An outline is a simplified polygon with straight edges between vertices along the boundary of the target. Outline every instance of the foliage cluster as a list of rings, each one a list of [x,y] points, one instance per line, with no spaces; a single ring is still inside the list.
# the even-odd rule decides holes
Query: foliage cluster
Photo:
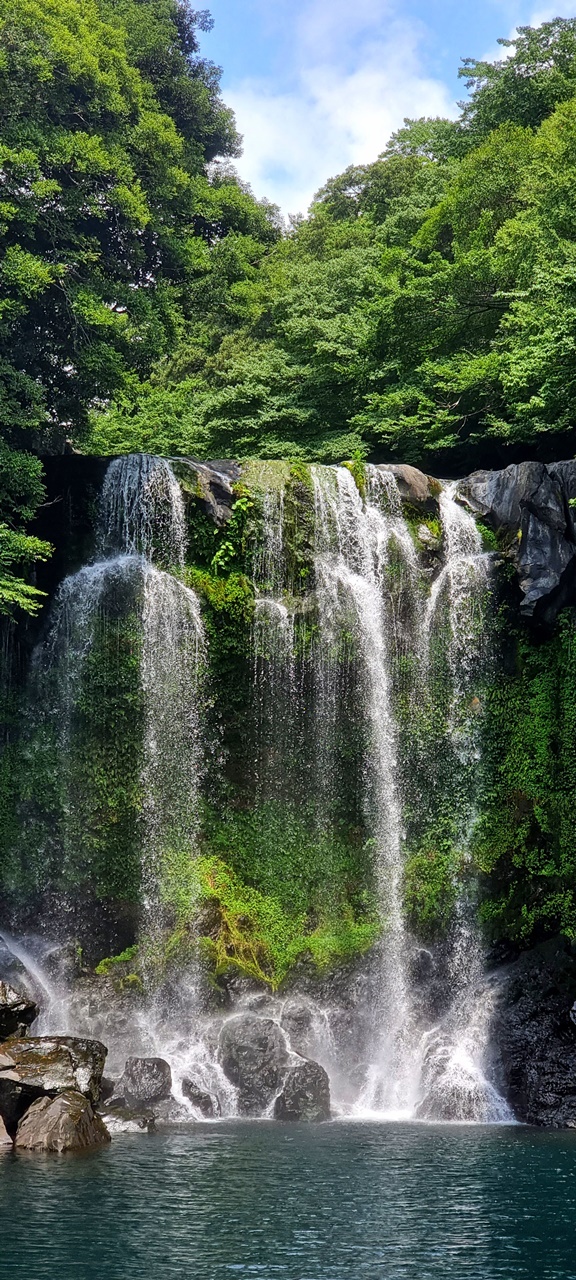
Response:
[[[152,378],[133,388],[94,422],[93,443],[100,450],[154,448],[171,453],[310,458],[327,461],[370,454],[455,472],[509,457],[567,452],[574,448],[576,366],[573,352],[576,126],[576,19],[557,18],[536,29],[521,27],[513,45],[503,40],[506,56],[492,64],[466,59],[461,70],[470,93],[457,120],[408,120],[373,164],[351,167],[321,188],[307,218],[263,252],[238,252],[230,237],[212,261],[212,285],[189,293],[190,308],[173,353],[156,365]]]
[[[320,970],[366,951],[376,939],[379,929],[377,918],[356,920],[350,907],[337,919],[322,919],[312,928],[306,913],[292,914],[287,911],[280,898],[272,894],[266,894],[242,882],[230,867],[219,859],[213,858],[200,861],[199,870],[203,900],[215,907],[215,920],[211,931],[201,939],[201,945],[216,977],[235,970],[277,989],[297,963],[307,960]]]
[[[183,334],[191,314],[189,296],[203,287],[210,296],[214,262],[256,259],[278,237],[275,210],[253,198],[225,162],[240,147],[232,115],[219,98],[219,70],[199,55],[199,32],[211,24],[207,14],[175,0],[0,0],[0,376],[0,455],[1,609],[35,611],[39,599],[17,581],[25,564],[48,553],[46,547],[13,539],[42,497],[37,483],[41,470],[29,453],[17,458],[13,450],[60,448],[66,437],[82,441],[91,411],[146,380]],[[16,498],[26,471],[36,499],[14,524]]]
[[[473,846],[475,859],[485,878],[485,898],[481,913],[495,936],[525,944],[559,931],[571,938],[576,937],[576,835],[574,819],[576,804],[576,618],[571,610],[561,614],[553,638],[539,642],[523,634],[515,636],[515,666],[492,686],[488,697],[484,755],[485,782]]]
[[[368,949],[378,937],[380,925],[371,883],[370,853],[354,832],[317,832],[312,815],[299,814],[288,804],[268,802],[249,809],[207,807],[203,817],[200,857],[172,854],[164,862],[161,898],[172,914],[174,926],[164,959],[179,959],[195,946],[190,930],[200,933],[200,945],[209,968],[215,978],[236,971],[278,989],[295,965],[308,963],[320,970],[345,961]]]

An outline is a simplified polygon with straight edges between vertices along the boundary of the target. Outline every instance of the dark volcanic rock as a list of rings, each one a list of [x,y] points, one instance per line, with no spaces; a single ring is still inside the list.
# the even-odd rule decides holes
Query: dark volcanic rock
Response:
[[[44,1095],[54,1096],[70,1089],[82,1093],[94,1104],[98,1101],[102,1074],[107,1051],[104,1045],[97,1041],[66,1037],[38,1037],[26,1039],[11,1039],[0,1046],[0,1112],[9,1131],[13,1132],[15,1126],[33,1101]]]
[[[230,1019],[222,1026],[219,1045],[219,1060],[227,1077],[238,1088],[238,1104],[240,1112],[247,1115],[258,1115],[264,1112],[280,1089],[288,1061],[288,1056],[285,1039],[279,1027],[274,1021],[246,1013]]]
[[[35,1002],[27,996],[23,995],[6,983],[0,981],[0,1042],[12,1036],[24,1036],[28,1028],[38,1015],[39,1009]]]
[[[304,1060],[289,1071],[281,1093],[275,1100],[274,1115],[276,1119],[284,1121],[297,1121],[318,1122],[330,1119],[330,1094],[329,1079],[325,1070],[317,1063],[310,1060]]]
[[[220,1114],[220,1105],[217,1099],[213,1099],[211,1095],[205,1091],[194,1081],[188,1078],[184,1078],[181,1085],[182,1093],[192,1104],[203,1115],[207,1118],[212,1118]]]
[[[154,1132],[156,1125],[156,1117],[155,1112],[152,1108],[140,1107],[128,1107],[125,1103],[123,1098],[112,1098],[105,1101],[101,1109],[103,1119],[109,1132],[119,1132],[140,1130]]]
[[[231,518],[232,510],[235,500],[233,485],[240,477],[241,469],[238,463],[228,460],[221,460],[201,462],[194,459],[179,459],[174,462],[176,471],[186,468],[195,473],[196,479],[197,496],[204,511],[218,526],[224,525]]]
[[[576,1127],[576,1028],[570,1019],[570,1009],[576,996],[576,958],[563,940],[553,940],[523,955],[505,971],[503,997],[497,1012],[492,1033],[500,1056],[506,1093],[518,1119],[529,1123],[554,1127]]]
[[[311,1052],[315,1041],[314,1012],[310,1006],[294,999],[286,1000],[282,1011],[280,1021],[280,1025],[288,1037],[291,1049],[305,1058]]]
[[[123,1099],[128,1108],[136,1108],[147,1107],[160,1102],[170,1097],[172,1085],[171,1069],[168,1063],[161,1058],[141,1058],[133,1057],[126,1061],[123,1075],[116,1085],[114,1098]]]
[[[576,580],[576,544],[574,516],[569,500],[576,495],[576,461],[546,465],[538,462],[526,462],[512,465],[501,471],[478,471],[459,484],[459,493],[474,512],[483,516],[496,531],[506,530],[510,532],[510,552],[516,564],[523,596],[521,610],[525,616],[533,616],[551,624],[559,610],[573,597]]]
[[[94,1112],[88,1099],[76,1090],[66,1090],[55,1098],[43,1097],[34,1102],[18,1125],[15,1141],[15,1148],[60,1152],[89,1149],[105,1145],[110,1141],[110,1136],[101,1118]]]

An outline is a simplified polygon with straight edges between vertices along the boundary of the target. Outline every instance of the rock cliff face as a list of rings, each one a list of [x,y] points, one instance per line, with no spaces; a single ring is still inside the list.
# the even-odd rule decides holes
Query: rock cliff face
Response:
[[[554,939],[522,955],[502,971],[502,995],[493,1028],[493,1039],[501,1058],[504,1087],[518,1119],[527,1123],[556,1128],[576,1128],[576,1027],[570,1018],[570,1008],[576,995],[576,958],[570,945],[561,939]]]
[[[509,550],[517,569],[522,597],[520,608],[523,615],[548,625],[552,623],[560,609],[573,601],[576,587],[576,536],[575,513],[571,504],[576,501],[576,460],[547,464],[528,462],[512,465],[501,471],[478,471],[462,481],[458,492],[474,513],[482,516],[496,532],[509,534]]]
[[[272,560],[278,549],[268,528],[264,581],[246,582],[237,512],[238,480],[250,490],[250,468],[237,462],[178,459],[172,463],[184,497],[191,535],[199,534],[188,568],[201,597],[213,647],[218,653],[219,693],[222,716],[218,724],[232,762],[229,783],[240,788],[250,774],[247,728],[250,724],[248,659],[255,594],[284,591]],[[496,562],[513,564],[517,576],[510,596],[529,626],[533,645],[541,648],[539,629],[551,628],[560,610],[576,600],[576,460],[550,464],[526,462],[497,471],[479,471],[459,481],[455,497],[496,534]],[[553,1126],[576,1125],[576,1030],[568,1015],[576,993],[576,961],[567,947],[554,944],[525,954],[502,972],[503,997],[493,1029],[504,1089],[520,1119]],[[266,1017],[230,1017],[222,1028],[217,1053],[219,1067],[237,1093],[239,1114],[260,1115],[272,1109],[280,1119],[326,1119],[330,1113],[329,1081],[324,1070],[315,1060],[315,1029],[309,1007],[300,1001],[304,979],[295,999],[286,1001],[279,1025]],[[59,1041],[3,1045],[0,1055],[0,1110],[13,1137],[26,1109],[34,1132],[27,1145],[67,1142],[71,1118],[81,1129],[89,1106],[97,1103],[104,1060],[100,1045]],[[48,499],[35,532],[56,544],[55,556],[39,568],[38,585],[52,597],[63,576],[93,565],[98,546],[96,515],[107,460],[69,456],[48,462]],[[406,542],[421,571],[416,589],[429,592],[446,571],[449,541],[443,522],[442,482],[408,465],[373,468],[394,474],[405,517]],[[290,552],[289,582],[308,580],[314,553],[312,482],[287,464],[275,485],[290,477],[289,500],[281,509],[280,552]],[[129,1059],[109,1109],[172,1106],[170,1068],[162,1059]],[[111,588],[110,613],[115,625],[114,646],[98,633],[98,670],[105,690],[118,688],[118,669],[126,680],[126,705],[138,707],[141,690],[130,684],[133,635]],[[133,916],[123,897],[117,913],[91,929],[90,964],[133,943]],[[333,1019],[341,1052],[352,1072],[358,1057],[358,1023],[348,975],[348,993]],[[0,987],[0,1036],[24,1035],[37,1006]],[[283,670],[285,635],[278,627],[267,670],[279,743],[283,689],[296,681]],[[219,1103],[194,1076],[182,1080],[182,1094],[204,1116],[217,1115]],[[535,795],[513,794],[513,826],[539,805],[540,776]],[[306,610],[314,618],[314,593],[302,591],[294,616],[307,645]],[[21,633],[22,671],[41,631],[41,620],[28,623]],[[408,612],[409,589],[392,562],[388,582],[397,582],[395,601]],[[440,985],[439,1013],[452,976],[443,971],[441,983],[429,982],[431,1011]],[[114,873],[124,848],[111,839],[105,852]],[[88,724],[86,762],[97,751],[99,738]],[[125,970],[115,966],[120,989],[135,976],[127,960]],[[104,684],[112,654],[126,656],[126,666],[111,667],[110,686]],[[71,893],[72,907],[84,921],[87,893],[81,886],[79,907]],[[79,1046],[97,1058],[96,1067],[76,1059]],[[509,877],[515,847],[511,839],[503,878]],[[275,489],[271,485],[266,519],[273,520]],[[220,558],[212,554],[220,539],[236,537],[236,545],[222,543]],[[336,987],[329,988],[329,1003],[339,1008]],[[352,733],[345,741],[353,759],[356,748]],[[84,1084],[80,1074],[88,1068],[94,1087]],[[274,616],[281,620],[287,612],[279,600]],[[226,565],[234,571],[232,586],[226,586]],[[419,801],[425,784],[415,770]],[[569,690],[563,667],[557,684]],[[536,882],[538,873],[531,864],[526,875]],[[140,743],[141,726],[135,725],[133,742]],[[434,755],[431,774],[441,769]],[[118,794],[110,785],[114,810]],[[356,863],[350,881],[358,883]],[[294,795],[292,777],[285,788]],[[321,991],[315,979],[314,999]]]

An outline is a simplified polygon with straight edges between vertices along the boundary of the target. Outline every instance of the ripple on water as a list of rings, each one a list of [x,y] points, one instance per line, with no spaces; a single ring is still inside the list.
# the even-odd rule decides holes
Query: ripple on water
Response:
[[[314,1127],[232,1122],[169,1131],[161,1134],[118,1137],[104,1153],[79,1158],[8,1155],[0,1159],[0,1251],[3,1273],[12,1280],[223,1280],[256,1277],[267,1280],[576,1280],[576,1134],[538,1131],[524,1128],[357,1123],[350,1122]]]

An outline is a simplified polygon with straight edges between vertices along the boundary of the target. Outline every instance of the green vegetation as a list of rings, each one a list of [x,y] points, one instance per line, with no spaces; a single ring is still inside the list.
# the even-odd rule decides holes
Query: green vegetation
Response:
[[[0,427],[6,452],[20,451],[20,468],[34,467],[33,451],[67,438],[93,451],[336,460],[351,458],[359,477],[366,456],[394,458],[453,473],[517,456],[570,454],[574,449],[575,394],[573,269],[576,144],[576,19],[559,19],[521,30],[507,57],[488,64],[465,58],[461,70],[468,92],[458,120],[407,120],[373,164],[351,167],[319,190],[308,215],[283,235],[275,209],[254,199],[228,165],[240,148],[232,116],[219,97],[218,71],[200,56],[199,37],[211,20],[178,0],[0,0],[2,43],[0,137],[5,177],[0,234]],[[39,598],[22,585],[28,563],[48,553],[47,546],[22,540],[30,514],[14,515],[10,462],[8,493],[0,492],[0,608],[36,610]],[[228,547],[220,547],[215,568],[227,566]]]
[[[247,976],[266,983],[276,990],[295,965],[307,960],[320,970],[348,959],[370,948],[378,935],[379,927],[377,916],[370,920],[356,921],[350,908],[339,920],[321,921],[311,930],[305,912],[297,915],[288,913],[279,898],[271,894],[267,895],[241,882],[232,870],[221,860],[214,858],[200,861],[199,868],[201,891],[204,901],[213,906],[215,918],[210,933],[201,939],[201,946],[216,977],[235,969]]]
[[[474,857],[485,878],[485,898],[481,913],[495,936],[507,938],[524,945],[558,931],[570,938],[576,937],[576,831],[574,821],[576,805],[576,616],[567,610],[560,617],[553,638],[541,643],[522,634],[514,636],[514,668],[495,682],[488,696],[484,767],[486,776],[474,841]]]
[[[434,469],[464,470],[510,457],[574,451],[573,275],[576,143],[576,18],[547,21],[539,29],[522,28],[508,57],[491,64],[466,59],[461,70],[469,92],[458,120],[408,120],[373,164],[352,167],[325,184],[305,218],[273,245],[257,238],[241,246],[229,237],[212,252],[209,271],[193,285],[174,353],[156,362],[151,378],[128,387],[109,409],[93,418],[92,446],[104,452],[146,448],[162,452],[230,456],[300,457],[328,461],[378,454]]]
[[[233,118],[219,97],[218,70],[199,55],[199,32],[210,19],[174,0],[0,0],[0,155],[3,177],[0,217],[0,508],[0,610],[36,609],[39,598],[22,585],[21,567],[49,552],[46,545],[18,538],[42,497],[41,468],[30,453],[60,446],[66,437],[82,442],[94,407],[135,395],[183,334],[189,321],[189,290],[212,274],[212,251],[224,261],[256,257],[277,237],[274,209],[258,204],[222,163],[208,176],[207,163],[239,151]],[[25,487],[30,491],[26,504],[20,501]]]
[[[275,209],[254,199],[227,162],[240,151],[232,115],[220,99],[218,71],[200,56],[200,35],[210,18],[175,0],[0,0],[0,148],[4,190],[0,207],[0,618],[3,644],[15,616],[38,614],[44,599],[31,573],[52,551],[32,525],[45,499],[41,455],[66,444],[105,455],[140,450],[176,457],[189,520],[189,558],[182,577],[200,596],[210,652],[207,743],[216,766],[204,780],[204,816],[196,860],[169,849],[162,870],[163,904],[171,930],[165,957],[182,953],[200,921],[205,955],[217,976],[234,969],[278,987],[296,964],[324,967],[367,949],[377,934],[372,856],[358,797],[366,755],[353,635],[335,636],[329,674],[342,692],[328,822],[312,760],[310,657],[317,633],[313,567],[312,461],[344,461],[364,494],[367,458],[402,460],[448,474],[528,456],[551,457],[575,452],[576,17],[522,29],[508,57],[490,64],[466,59],[461,70],[469,93],[458,120],[407,120],[377,159],[328,180],[305,217],[283,232]],[[428,689],[414,693],[413,658],[398,648],[393,670],[408,851],[405,882],[407,914],[418,937],[434,941],[451,928],[458,888],[479,870],[483,919],[494,937],[523,945],[557,930],[576,938],[576,662],[575,617],[565,612],[552,639],[515,631],[504,608],[499,675],[483,672],[470,705],[451,708],[446,635],[435,631]],[[1,891],[17,899],[44,890],[121,907],[131,928],[140,896],[143,711],[138,607],[110,601],[96,621],[67,726],[55,723],[48,686],[43,717],[16,737],[23,704],[16,685],[35,634],[30,622],[3,691],[4,740],[0,763]],[[263,800],[255,754],[254,663],[263,677],[257,693],[282,727],[293,690],[265,681],[276,660],[265,627],[255,654],[253,571],[271,473],[263,458],[280,460],[273,481],[284,489],[285,595],[294,610],[299,710],[298,736],[274,745],[278,801]],[[205,513],[205,494],[185,455],[248,458],[228,522],[218,529]],[[484,766],[479,795],[446,727],[466,733],[481,709]],[[403,562],[391,547],[386,583],[394,613],[411,626]],[[97,972],[137,985],[130,951],[102,961]],[[421,525],[440,541],[438,517],[413,509],[405,513],[419,551]],[[467,863],[464,830],[474,801],[478,810]],[[499,536],[481,525],[485,548],[505,551]]]
[[[135,959],[138,953],[138,945],[133,945],[124,949],[121,953],[116,956],[104,958],[95,968],[95,972],[100,976],[110,976],[115,972],[115,966],[124,965]]]

